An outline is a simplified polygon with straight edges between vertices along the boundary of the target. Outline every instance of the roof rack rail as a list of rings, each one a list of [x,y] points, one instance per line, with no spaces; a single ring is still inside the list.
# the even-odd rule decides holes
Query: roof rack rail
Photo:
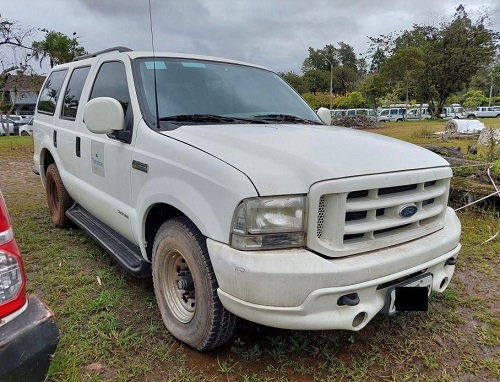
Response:
[[[89,53],[84,55],[78,56],[73,59],[73,61],[77,61],[89,58],[96,57],[103,54],[111,52],[127,52],[132,51],[132,49],[122,46],[118,46],[114,47],[103,50],[93,53]]]

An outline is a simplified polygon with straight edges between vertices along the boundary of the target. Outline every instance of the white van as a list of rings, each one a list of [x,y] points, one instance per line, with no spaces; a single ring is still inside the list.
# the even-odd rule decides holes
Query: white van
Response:
[[[428,107],[423,107],[421,108],[413,108],[408,110],[406,114],[406,119],[409,120],[422,120],[431,119],[431,117],[430,112]]]
[[[174,336],[198,350],[207,350],[229,341],[235,330],[238,317],[273,327],[301,330],[362,329],[377,313],[391,314],[401,310],[426,309],[429,294],[443,292],[451,281],[459,252],[461,227],[456,214],[447,204],[452,171],[448,161],[421,147],[376,134],[330,126],[330,112],[322,107],[316,114],[298,94],[275,73],[256,65],[219,58],[175,53],[136,52],[120,47],[84,56],[72,62],[53,67],[40,92],[34,119],[34,162],[46,191],[50,215],[55,226],[66,227],[72,220],[98,242],[133,276],[152,277],[159,310],[166,327]]]
[[[445,107],[441,110],[440,117],[446,120],[451,119],[460,119],[467,118],[468,114],[465,112],[464,108],[458,105],[454,105],[446,107]]]
[[[406,110],[407,109],[399,107],[397,108],[392,108],[382,109],[380,113],[379,112],[379,116],[388,118],[389,121],[394,122],[399,122],[405,120]]]

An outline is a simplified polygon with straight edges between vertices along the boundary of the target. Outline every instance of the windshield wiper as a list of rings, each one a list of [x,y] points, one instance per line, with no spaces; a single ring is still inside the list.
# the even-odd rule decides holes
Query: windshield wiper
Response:
[[[321,125],[321,122],[308,119],[289,114],[279,113],[274,114],[265,114],[255,115],[254,118],[263,120],[264,121],[282,122],[287,123],[295,123],[314,124]]]
[[[259,119],[250,118],[228,117],[220,115],[212,114],[186,114],[182,115],[177,115],[161,117],[158,121],[180,122],[203,123],[259,123],[261,124],[266,122]]]

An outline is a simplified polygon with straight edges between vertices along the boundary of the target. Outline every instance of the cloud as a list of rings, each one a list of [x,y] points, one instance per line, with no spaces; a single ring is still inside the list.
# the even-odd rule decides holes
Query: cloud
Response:
[[[365,53],[368,47],[368,36],[374,37],[411,28],[414,23],[427,24],[437,23],[452,16],[460,2],[456,0],[423,0],[403,3],[395,0],[381,0],[376,2],[371,0],[313,0],[308,2],[296,0],[258,0],[246,1],[224,0],[151,0],[155,50],[191,53],[218,56],[251,62],[279,71],[293,70],[298,73],[310,47],[317,49],[329,44],[336,44],[341,41],[352,45],[357,54]],[[69,35],[76,31],[81,44],[89,51],[95,51],[118,45],[124,45],[136,50],[151,50],[149,2],[145,0],[79,0],[75,1],[59,0],[18,0],[2,4],[1,15],[9,19],[19,20],[28,25],[59,31]],[[499,30],[499,6],[495,0],[483,0],[480,5],[465,4],[467,11],[489,8],[495,30]]]

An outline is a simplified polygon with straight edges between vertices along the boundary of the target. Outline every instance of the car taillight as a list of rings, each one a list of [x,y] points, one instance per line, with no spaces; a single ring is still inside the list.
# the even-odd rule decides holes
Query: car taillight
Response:
[[[19,249],[15,240],[3,196],[0,191],[0,319],[9,315],[21,309],[26,303],[26,286],[24,269]]]

